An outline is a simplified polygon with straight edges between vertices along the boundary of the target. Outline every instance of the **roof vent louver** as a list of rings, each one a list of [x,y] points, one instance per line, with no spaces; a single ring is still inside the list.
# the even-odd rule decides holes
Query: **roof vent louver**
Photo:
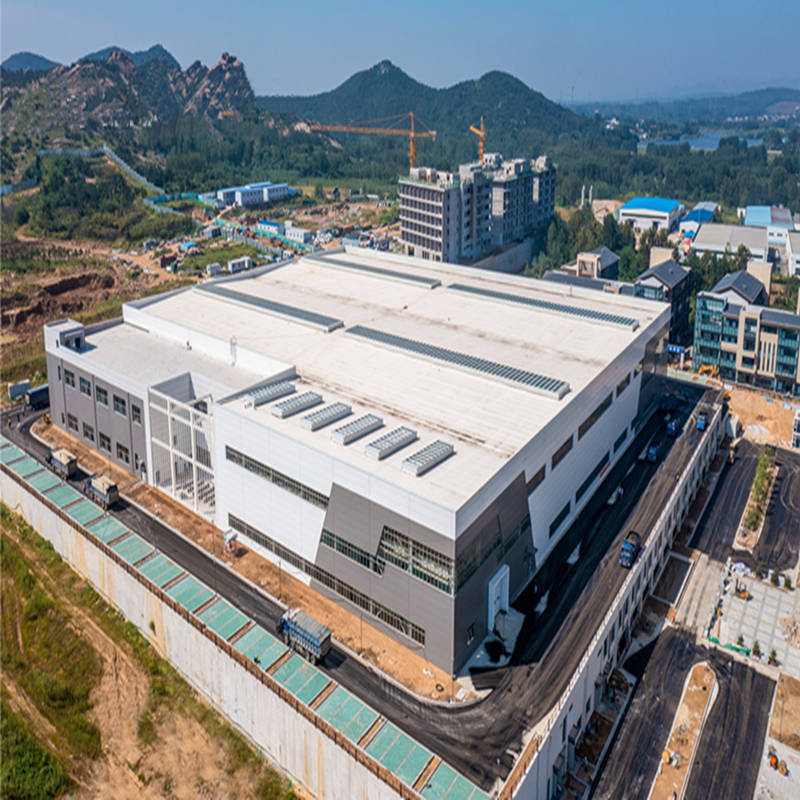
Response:
[[[336,402],[331,405],[305,416],[301,420],[301,425],[308,430],[315,431],[352,414],[352,410],[350,406],[344,403]]]
[[[349,444],[383,427],[383,419],[373,414],[367,414],[343,426],[332,431],[331,436],[332,440],[344,445]]]
[[[284,419],[306,410],[322,403],[323,399],[322,396],[314,392],[309,391],[278,403],[270,409],[272,414],[280,418]]]
[[[289,381],[281,381],[262,386],[248,392],[245,396],[245,407],[257,407],[293,393],[296,391],[294,384]]]
[[[378,460],[386,458],[406,446],[417,440],[417,432],[407,427],[401,426],[389,432],[370,443],[365,446],[365,453],[369,456]]]
[[[403,461],[401,466],[403,470],[419,476],[441,463],[454,453],[454,448],[452,444],[439,440],[437,440],[418,451],[407,458]]]

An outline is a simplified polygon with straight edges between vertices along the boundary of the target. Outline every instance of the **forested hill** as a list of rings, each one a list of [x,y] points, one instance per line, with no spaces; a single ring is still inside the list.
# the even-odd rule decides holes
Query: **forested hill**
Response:
[[[300,117],[326,123],[345,123],[375,119],[412,111],[428,126],[443,135],[470,139],[469,125],[478,125],[481,115],[486,119],[487,149],[505,151],[507,155],[535,155],[535,152],[517,152],[518,148],[553,140],[562,133],[578,133],[587,129],[589,123],[577,114],[551,101],[510,74],[498,71],[490,72],[478,79],[465,81],[443,89],[436,89],[416,81],[389,61],[383,61],[369,69],[356,73],[335,89],[321,94],[306,96],[263,96],[256,99],[260,107],[273,113],[293,113]]]

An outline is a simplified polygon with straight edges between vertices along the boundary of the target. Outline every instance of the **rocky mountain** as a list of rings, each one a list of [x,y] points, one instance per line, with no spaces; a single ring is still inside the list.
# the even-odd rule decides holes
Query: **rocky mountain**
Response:
[[[70,66],[57,66],[22,85],[4,85],[0,105],[6,131],[35,129],[39,134],[58,128],[80,129],[88,127],[135,127],[186,114],[198,114],[210,120],[256,112],[255,98],[243,65],[235,56],[225,53],[217,63],[209,68],[197,61],[184,71],[158,56],[137,65],[129,54],[121,50],[115,50],[103,59],[83,59]]]
[[[256,99],[260,107],[274,113],[294,113],[301,117],[325,123],[345,123],[355,120],[366,120],[412,111],[431,128],[439,133],[465,136],[469,126],[477,124],[483,115],[488,129],[488,149],[498,148],[498,144],[492,144],[492,137],[511,140],[516,132],[533,130],[550,135],[580,130],[587,125],[584,119],[550,100],[510,74],[498,71],[490,72],[478,79],[464,81],[442,89],[433,88],[415,80],[389,61],[384,60],[369,69],[356,73],[335,89],[324,93],[308,96],[263,96]]]
[[[103,61],[107,60],[116,52],[122,52],[126,54],[137,67],[141,66],[151,61],[161,61],[165,63],[171,68],[179,70],[181,69],[179,62],[161,44],[157,44],[144,51],[132,52],[117,46],[111,46],[87,55],[81,60],[90,61]]]
[[[29,52],[18,52],[5,59],[2,63],[2,69],[8,72],[33,72],[46,71],[60,64],[41,55]]]

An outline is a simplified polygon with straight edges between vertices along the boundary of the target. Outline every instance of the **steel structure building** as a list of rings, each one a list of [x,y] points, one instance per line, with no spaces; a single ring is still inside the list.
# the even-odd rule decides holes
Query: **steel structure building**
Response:
[[[224,529],[234,528],[249,546],[453,674],[463,665],[541,566],[658,400],[654,374],[664,366],[670,306],[655,301],[354,249],[334,251],[127,303],[121,319],[88,328],[67,319],[44,326],[53,422]]]

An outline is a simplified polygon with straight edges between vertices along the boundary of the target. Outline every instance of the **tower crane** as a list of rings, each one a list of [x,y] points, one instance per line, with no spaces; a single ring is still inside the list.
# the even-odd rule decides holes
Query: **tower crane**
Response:
[[[479,137],[479,162],[483,163],[484,150],[486,134],[484,124],[484,119],[481,115],[480,122],[480,128],[471,125],[468,129]]]
[[[415,119],[415,112],[408,112],[403,114],[350,125],[311,123],[310,130],[336,132],[346,132],[385,135],[400,135],[409,137],[409,161],[410,167],[414,167],[416,158],[416,138],[436,138],[436,132],[427,128],[424,124]],[[391,127],[392,124],[396,124],[404,120],[408,120],[408,128]],[[423,126],[426,130],[420,131],[415,129],[415,121]],[[382,127],[371,127],[375,123],[387,123]]]

